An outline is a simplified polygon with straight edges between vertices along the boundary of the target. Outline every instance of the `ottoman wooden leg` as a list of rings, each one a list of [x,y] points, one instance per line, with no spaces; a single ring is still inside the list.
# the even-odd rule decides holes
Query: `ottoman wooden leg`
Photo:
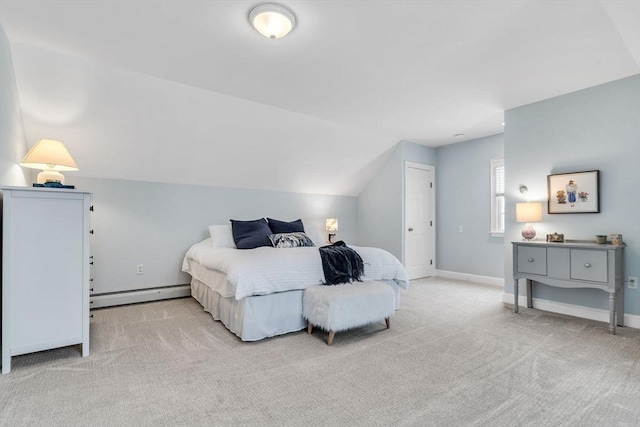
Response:
[[[328,346],[330,346],[332,345],[335,334],[335,332],[333,331],[329,331],[329,335],[327,343]]]
[[[309,335],[310,334],[311,334],[313,330],[313,324],[309,322],[308,325],[307,331]]]
[[[386,319],[385,317],[386,328],[389,329],[390,327],[390,319],[388,316]]]

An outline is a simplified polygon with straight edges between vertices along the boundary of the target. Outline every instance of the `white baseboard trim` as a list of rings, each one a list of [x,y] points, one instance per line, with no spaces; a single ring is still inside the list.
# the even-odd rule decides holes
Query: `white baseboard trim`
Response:
[[[503,278],[477,275],[443,270],[436,270],[435,273],[436,276],[446,278],[458,280],[469,281],[497,286],[504,288],[505,283]]]
[[[91,308],[99,308],[145,302],[184,297],[191,295],[190,285],[179,285],[139,290],[99,294],[91,295]]]
[[[551,301],[543,299],[533,298],[533,304],[534,308],[546,311],[578,317],[608,323],[609,321],[609,311],[605,310],[569,304]],[[631,328],[640,329],[640,316],[624,313],[624,325]],[[503,293],[503,302],[508,304],[513,305],[514,301],[514,294]],[[519,295],[518,301],[521,307],[526,307],[526,296]]]

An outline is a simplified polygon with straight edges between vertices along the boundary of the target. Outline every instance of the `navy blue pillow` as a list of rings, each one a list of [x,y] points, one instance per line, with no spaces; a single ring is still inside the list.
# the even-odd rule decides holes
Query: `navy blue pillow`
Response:
[[[250,249],[265,246],[272,246],[272,243],[269,238],[272,232],[264,218],[248,221],[241,221],[231,219],[232,233],[235,244],[238,249]]]
[[[294,221],[290,222],[286,222],[268,218],[268,224],[273,234],[291,233],[295,233],[304,232],[304,227],[301,219]]]

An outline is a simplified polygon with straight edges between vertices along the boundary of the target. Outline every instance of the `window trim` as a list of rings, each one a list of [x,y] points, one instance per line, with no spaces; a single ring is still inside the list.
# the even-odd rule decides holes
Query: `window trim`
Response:
[[[504,158],[499,159],[491,159],[490,163],[491,165],[490,173],[491,179],[491,196],[490,203],[491,209],[490,218],[491,222],[490,227],[490,235],[493,237],[504,237],[504,227],[501,231],[498,227],[499,221],[497,215],[498,215],[496,203],[496,199],[500,194],[504,198],[506,193],[496,193],[496,170],[501,167],[504,168]],[[503,228],[504,226],[504,218],[503,220]]]

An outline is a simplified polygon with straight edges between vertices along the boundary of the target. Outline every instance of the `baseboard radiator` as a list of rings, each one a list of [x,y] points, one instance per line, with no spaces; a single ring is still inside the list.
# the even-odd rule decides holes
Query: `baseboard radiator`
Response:
[[[185,297],[191,296],[190,284],[183,285],[178,285],[127,291],[97,294],[91,295],[91,309],[146,302]]]

